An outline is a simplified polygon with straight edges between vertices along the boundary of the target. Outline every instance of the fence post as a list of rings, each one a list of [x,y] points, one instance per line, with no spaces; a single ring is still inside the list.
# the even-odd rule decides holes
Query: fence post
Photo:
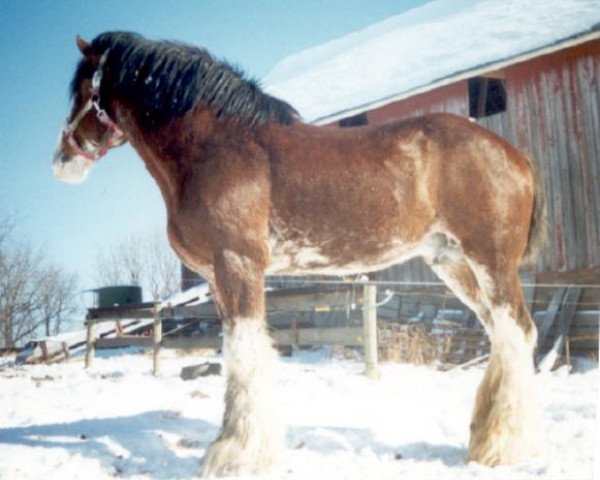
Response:
[[[363,294],[363,323],[364,343],[365,365],[365,373],[368,378],[373,379],[377,379],[381,376],[378,369],[377,320],[377,308],[376,301],[377,287],[373,284],[365,284]]]
[[[160,372],[160,354],[162,338],[162,322],[161,309],[159,304],[155,304],[154,315],[153,347],[153,372],[154,376],[158,376]]]
[[[95,322],[92,318],[88,318],[86,322],[87,326],[86,348],[85,365],[86,369],[92,367],[95,353]]]

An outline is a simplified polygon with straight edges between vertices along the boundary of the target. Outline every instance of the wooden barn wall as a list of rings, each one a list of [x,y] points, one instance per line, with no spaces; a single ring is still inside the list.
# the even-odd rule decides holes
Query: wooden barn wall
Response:
[[[368,123],[373,124],[383,123],[394,118],[406,118],[434,112],[444,111],[464,116],[468,116],[468,91],[467,82],[465,81],[436,89],[425,94],[415,96],[403,101],[392,103],[367,113]],[[440,281],[434,273],[421,259],[417,258],[400,265],[396,265],[373,275],[377,280],[386,281],[400,281],[404,282],[415,281]]]
[[[451,85],[438,88],[429,92],[400,101],[389,104],[367,113],[368,123],[373,124],[383,123],[394,118],[407,118],[442,111],[464,116],[468,116],[469,107],[468,98],[468,88],[466,80]]]
[[[551,244],[540,267],[545,270],[562,271],[600,267],[600,40],[509,67],[506,71],[508,131],[507,139],[536,158],[544,177],[547,195],[550,224]]]

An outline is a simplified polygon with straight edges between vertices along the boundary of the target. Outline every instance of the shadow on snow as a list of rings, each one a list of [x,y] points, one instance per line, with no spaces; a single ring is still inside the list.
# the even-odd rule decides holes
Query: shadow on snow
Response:
[[[133,416],[97,419],[86,419],[68,423],[62,423],[0,429],[0,448],[4,444],[43,448],[58,448],[66,450],[71,456],[80,455],[84,457],[97,459],[105,469],[121,477],[148,474],[157,479],[170,479],[180,477],[197,476],[204,451],[217,434],[218,428],[214,425],[201,420],[182,417],[176,412],[164,410],[147,412]]]

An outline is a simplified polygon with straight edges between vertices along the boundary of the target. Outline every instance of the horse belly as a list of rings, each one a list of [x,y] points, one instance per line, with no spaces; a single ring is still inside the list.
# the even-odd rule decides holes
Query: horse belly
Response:
[[[280,240],[270,240],[270,263],[267,269],[267,274],[298,275],[313,274],[336,275],[351,275],[380,270],[422,254],[421,244],[405,242],[398,240],[388,244],[382,245],[378,248],[372,245],[367,249],[340,243],[338,248],[334,248],[304,241]]]

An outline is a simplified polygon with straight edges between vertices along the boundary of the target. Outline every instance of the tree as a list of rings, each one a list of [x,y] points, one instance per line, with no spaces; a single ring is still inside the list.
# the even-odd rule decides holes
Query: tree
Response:
[[[106,249],[98,254],[96,259],[97,267],[96,281],[101,285],[109,285],[130,284],[142,286],[144,291],[148,292],[152,299],[156,301],[163,299],[180,289],[180,263],[163,234],[157,230],[151,232],[128,236],[116,242]]]
[[[77,285],[76,277],[66,273],[57,267],[49,265],[42,253],[35,250],[25,242],[14,240],[15,222],[4,218],[0,223],[0,347],[11,348],[22,344],[35,335],[50,335],[58,333],[66,318],[75,313]]]

